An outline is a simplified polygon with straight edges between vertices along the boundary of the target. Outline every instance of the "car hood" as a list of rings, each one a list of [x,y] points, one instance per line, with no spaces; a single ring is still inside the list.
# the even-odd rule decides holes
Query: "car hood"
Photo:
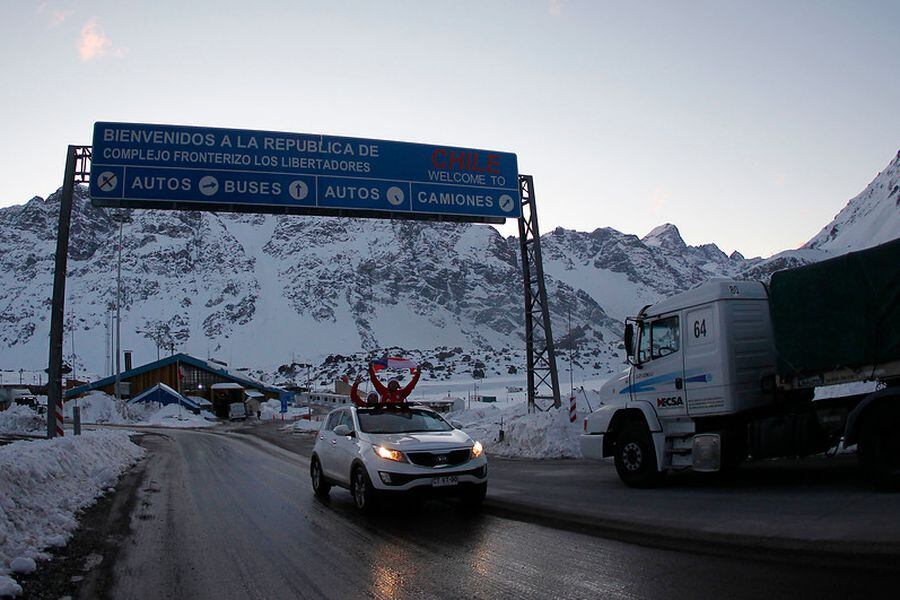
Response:
[[[389,447],[402,450],[430,449],[465,446],[470,446],[474,443],[467,434],[460,430],[453,430],[444,432],[422,432],[391,434],[367,434],[374,444],[383,444]]]

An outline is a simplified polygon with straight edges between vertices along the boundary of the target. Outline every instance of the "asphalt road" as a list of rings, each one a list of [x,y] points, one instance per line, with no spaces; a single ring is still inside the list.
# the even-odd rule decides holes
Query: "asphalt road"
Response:
[[[404,506],[367,518],[356,513],[346,490],[334,489],[327,504],[315,499],[308,482],[308,460],[250,435],[167,430],[161,435],[146,436],[143,443],[150,450],[131,517],[131,528],[110,568],[112,584],[102,589],[82,588],[83,597],[140,598],[530,598],[796,598],[896,597],[898,576],[887,573],[791,566],[648,548],[481,514],[466,514],[450,503],[431,502],[419,507]]]

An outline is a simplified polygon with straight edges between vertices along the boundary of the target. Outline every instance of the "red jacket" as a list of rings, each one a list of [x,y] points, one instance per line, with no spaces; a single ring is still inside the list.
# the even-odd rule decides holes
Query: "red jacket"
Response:
[[[392,391],[378,380],[372,364],[369,364],[369,375],[375,389],[378,393],[382,403],[399,403],[404,402],[411,393],[418,381],[421,373],[421,367],[417,367],[413,377],[409,384],[402,388]]]

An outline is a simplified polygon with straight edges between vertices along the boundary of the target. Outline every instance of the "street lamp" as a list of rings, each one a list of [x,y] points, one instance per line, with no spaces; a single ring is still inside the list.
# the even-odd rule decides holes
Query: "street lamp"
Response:
[[[125,211],[117,211],[110,215],[111,220],[119,224],[118,241],[117,276],[116,311],[116,337],[115,341],[116,351],[115,366],[116,364],[115,395],[117,400],[121,400],[121,324],[121,297],[122,293],[121,276],[122,251],[123,247],[123,227],[126,222],[130,223],[132,220],[129,214]]]

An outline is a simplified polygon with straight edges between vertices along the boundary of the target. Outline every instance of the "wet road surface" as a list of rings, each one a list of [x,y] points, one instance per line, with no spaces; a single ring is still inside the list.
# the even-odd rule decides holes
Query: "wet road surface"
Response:
[[[451,503],[431,502],[421,507],[401,507],[367,518],[355,512],[348,492],[335,487],[327,504],[315,499],[308,483],[308,460],[250,436],[173,430],[146,437],[143,443],[150,451],[131,522],[132,529],[113,568],[112,589],[82,591],[117,598],[563,598],[815,598],[895,597],[899,576],[891,573],[825,569],[738,560],[642,547],[485,515],[465,513]]]

